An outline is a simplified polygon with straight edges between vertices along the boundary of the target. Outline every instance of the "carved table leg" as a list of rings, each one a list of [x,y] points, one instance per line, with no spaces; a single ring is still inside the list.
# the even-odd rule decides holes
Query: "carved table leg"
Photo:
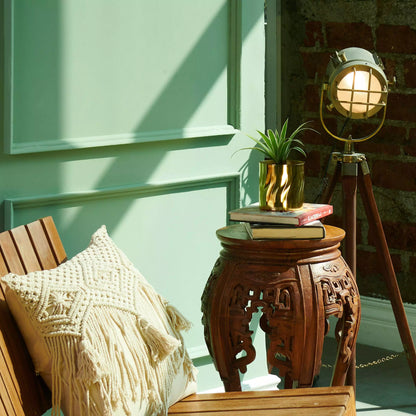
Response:
[[[341,336],[338,345],[337,359],[332,380],[331,385],[336,386],[340,386],[344,385],[348,369],[353,363],[352,358],[354,355],[356,341],[360,320],[360,303],[358,293],[351,283],[352,281],[355,285],[355,280],[347,272],[346,280],[343,281],[347,284],[350,283],[350,293],[345,296],[344,313],[343,319],[339,321],[341,324],[340,332]]]
[[[319,315],[316,310],[312,294],[313,282],[309,273],[309,268],[301,266],[289,268],[280,273],[276,271],[276,267],[268,273],[272,278],[262,284],[263,292],[261,300],[254,303],[262,310],[263,314],[260,322],[262,330],[268,334],[269,342],[267,356],[270,372],[274,367],[278,369],[280,377],[285,377],[285,388],[312,386],[314,377],[319,369],[320,357],[322,351],[323,337],[317,331]]]
[[[252,344],[251,337],[252,333],[249,329],[249,324],[253,313],[247,307],[251,291],[240,285],[233,286],[235,266],[232,262],[224,262],[219,258],[206,285],[202,299],[203,322],[205,330],[205,338],[207,346],[222,380],[226,391],[241,391],[239,370],[244,373],[248,364],[255,359],[255,350]],[[247,354],[236,357],[243,351]]]
[[[344,385],[348,369],[350,365],[354,350],[359,327],[361,312],[359,293],[355,280],[344,260],[341,258],[336,261],[324,265],[320,271],[315,270],[315,282],[322,294],[326,317],[333,315],[338,318],[335,333],[338,344],[338,349],[335,367],[331,384],[334,386]]]

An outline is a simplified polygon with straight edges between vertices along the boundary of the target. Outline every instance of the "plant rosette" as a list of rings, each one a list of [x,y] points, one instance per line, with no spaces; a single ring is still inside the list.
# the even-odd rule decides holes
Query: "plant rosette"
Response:
[[[286,211],[302,208],[304,200],[304,161],[290,159],[291,154],[297,153],[306,158],[302,140],[295,137],[301,132],[307,130],[317,131],[306,126],[309,122],[301,123],[289,136],[287,131],[288,127],[288,119],[286,119],[280,131],[276,129],[275,131],[268,129],[267,134],[257,131],[261,137],[259,139],[249,136],[257,145],[256,147],[250,147],[242,149],[259,151],[265,155],[265,160],[260,162],[259,167],[259,204],[261,210]]]

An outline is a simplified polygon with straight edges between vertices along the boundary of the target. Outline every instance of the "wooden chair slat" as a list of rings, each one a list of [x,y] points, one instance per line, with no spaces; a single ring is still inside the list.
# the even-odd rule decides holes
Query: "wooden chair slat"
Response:
[[[236,392],[192,395],[170,407],[169,412],[170,416],[191,415],[208,415],[212,414],[228,416],[237,415],[251,415],[258,416],[269,415],[273,412],[277,412],[280,416],[296,414],[298,416],[306,415],[335,416],[347,415],[351,416],[355,415],[355,409],[354,396],[352,387],[322,387],[324,388],[301,389],[259,392],[255,391],[249,392]]]
[[[191,411],[183,413],[175,413],[174,416],[209,416],[213,415],[218,416],[269,416],[273,415],[284,416],[351,416],[355,415],[355,413],[346,414],[344,408],[318,408],[314,409],[308,408],[295,410],[290,408],[279,409],[277,414],[273,409],[259,410],[255,411],[246,409],[240,410],[226,410],[213,413],[209,413],[202,410],[201,412],[195,411]]]
[[[233,392],[227,392],[227,399],[255,398],[263,398],[279,396],[281,398],[299,397],[298,389],[286,389],[284,390],[251,391],[241,392],[242,391]],[[334,396],[344,396],[351,393],[350,387],[338,386],[333,387],[302,388],[302,393],[308,395],[316,396],[318,397],[330,394]],[[203,394],[197,394],[191,395],[183,399],[182,402],[200,401],[203,399],[204,401],[219,400],[224,399],[224,393],[205,393]]]
[[[302,395],[299,397],[299,390],[294,390],[294,394],[285,395],[283,391],[267,392],[267,394],[251,394],[256,392],[245,392],[238,394],[227,393],[228,408],[235,410],[255,409],[277,409],[289,407],[293,409],[297,408],[316,407],[346,406],[347,401],[346,392],[335,393],[325,388],[324,390],[312,391],[302,391]],[[226,405],[224,395],[220,394],[206,398],[205,395],[197,395],[188,401],[184,401],[176,405],[177,409],[185,408],[193,403],[198,402],[204,404],[204,410],[211,411],[223,410]]]
[[[40,263],[41,270],[46,270],[54,268],[58,265],[57,259],[55,258],[55,254],[52,250],[52,247],[46,234],[45,233],[42,223],[39,221],[29,223],[26,227],[35,251],[37,257]]]
[[[35,374],[32,362],[21,335],[13,318],[5,300],[3,283],[0,292],[0,369],[2,376],[2,382],[0,382],[0,396],[5,412],[0,414],[4,414],[8,416],[41,416],[50,406],[50,393],[42,379]],[[28,228],[22,226],[6,232],[0,233],[0,264],[1,276],[10,272],[19,274],[42,269],[43,264],[48,264],[56,265],[56,260],[51,248],[37,251],[36,244],[43,239],[42,246],[50,240],[45,234],[44,225],[37,221],[40,226],[29,224]],[[43,237],[33,237],[28,234],[29,227],[34,234],[42,233]],[[12,403],[12,410],[7,406],[10,399]]]
[[[7,266],[2,254],[0,250],[0,276],[3,276],[7,274],[8,272]]]
[[[66,261],[67,260],[67,256],[61,240],[53,220],[50,216],[39,220],[42,224],[45,232],[55,257],[56,261],[58,265]]]
[[[23,338],[18,329],[5,301],[0,301],[0,371],[5,384],[6,390],[3,392],[0,385],[0,397],[5,394],[9,395],[16,409],[22,409],[21,415],[29,416],[42,415],[50,406],[50,392],[46,389],[43,381],[35,373],[32,361],[26,348]]]
[[[25,271],[18,253],[15,246],[14,242],[9,232],[4,232],[0,234],[0,249],[2,253],[5,264],[8,272],[12,272],[18,274],[25,274]]]
[[[0,347],[0,372],[1,372],[3,381],[7,376],[8,385],[12,384],[14,387],[13,391],[18,391],[18,381],[15,375],[13,363],[10,355],[10,351]],[[8,309],[6,303],[3,298],[0,302],[0,346],[6,345],[7,338],[7,332],[13,334],[14,330],[12,326],[14,322]],[[8,388],[9,394],[11,394],[9,389]]]
[[[15,385],[11,383],[9,375],[9,370],[2,365],[0,365],[0,390],[5,392],[8,394],[1,395],[0,414],[10,415],[14,415],[21,414],[21,406],[16,406],[16,403],[21,403],[20,399],[15,389]]]
[[[24,268],[25,273],[42,270],[40,265],[33,247],[32,243],[25,226],[20,226],[10,231],[18,252]]]

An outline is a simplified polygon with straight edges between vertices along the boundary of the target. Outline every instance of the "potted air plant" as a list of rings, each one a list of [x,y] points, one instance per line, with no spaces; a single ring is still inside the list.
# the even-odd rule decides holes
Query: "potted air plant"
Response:
[[[295,137],[304,130],[310,130],[317,131],[306,126],[308,122],[300,124],[289,136],[287,131],[288,127],[288,118],[284,123],[280,131],[269,129],[265,134],[259,131],[260,138],[249,137],[258,145],[255,147],[244,148],[259,151],[265,155],[265,160],[260,161],[259,170],[259,201],[260,209],[276,211],[286,211],[301,208],[304,201],[304,161],[291,159],[294,153],[306,157],[302,141]]]

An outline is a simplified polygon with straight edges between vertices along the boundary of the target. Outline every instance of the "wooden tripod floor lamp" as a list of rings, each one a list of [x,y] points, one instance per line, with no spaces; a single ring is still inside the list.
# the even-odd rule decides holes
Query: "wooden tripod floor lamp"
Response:
[[[336,184],[341,177],[343,200],[343,213],[344,225],[346,233],[344,257],[355,276],[356,272],[356,209],[357,185],[362,199],[370,229],[374,233],[377,254],[389,295],[396,322],[412,376],[416,386],[416,354],[403,303],[374,195],[372,185],[369,168],[364,154],[354,152],[354,142],[364,141],[375,135],[381,128],[384,122],[386,111],[388,88],[388,82],[383,70],[382,64],[378,56],[360,48],[348,48],[338,52],[332,57],[327,69],[327,78],[322,87],[320,103],[320,116],[323,127],[334,138],[345,142],[344,152],[333,152],[331,158],[328,170],[328,181],[321,197],[321,203],[330,203]],[[356,139],[351,137],[343,138],[332,133],[325,124],[323,115],[324,99],[325,94],[330,104],[326,106],[328,110],[336,109],[339,113],[348,119],[365,119],[382,110],[383,114],[375,131],[368,136]],[[347,378],[347,383],[356,387],[355,356],[352,361]]]

